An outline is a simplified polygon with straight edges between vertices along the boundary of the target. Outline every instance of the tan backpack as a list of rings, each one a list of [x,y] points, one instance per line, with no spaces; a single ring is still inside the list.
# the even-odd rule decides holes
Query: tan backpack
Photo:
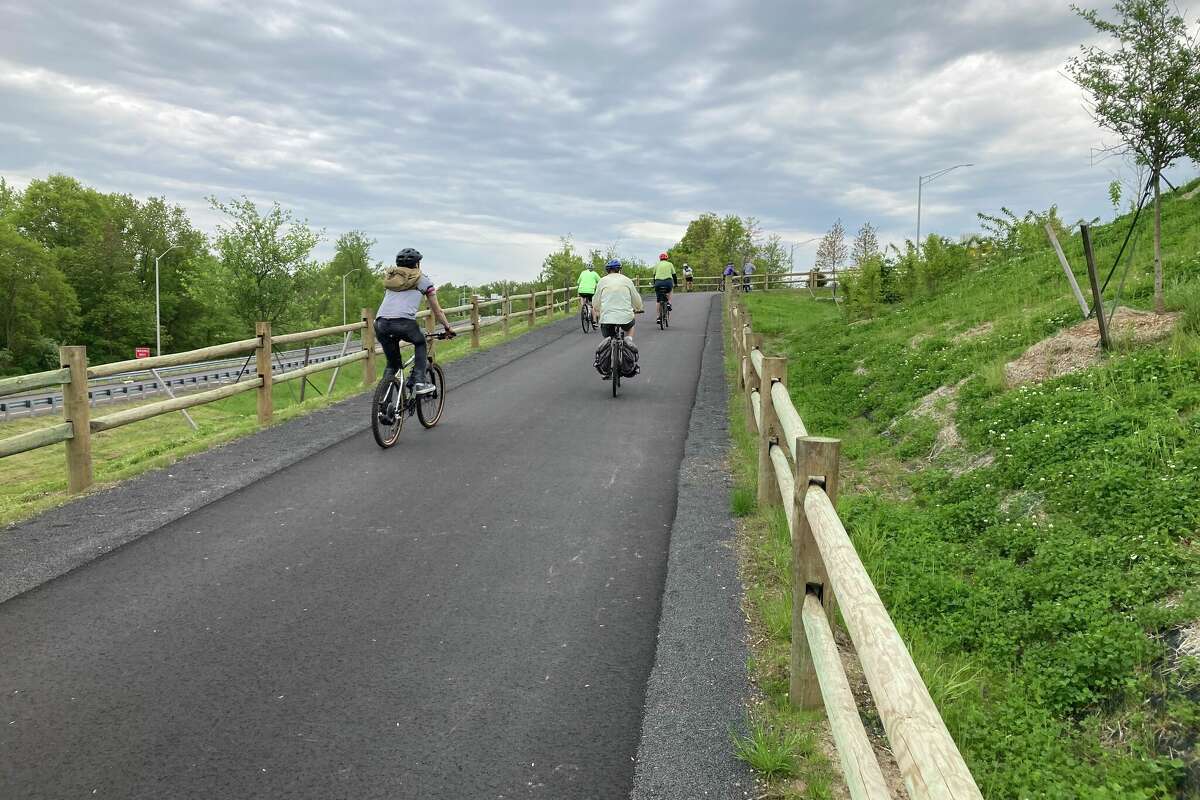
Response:
[[[421,276],[421,271],[419,267],[405,267],[393,266],[385,269],[383,282],[386,289],[394,291],[408,291],[416,288]]]

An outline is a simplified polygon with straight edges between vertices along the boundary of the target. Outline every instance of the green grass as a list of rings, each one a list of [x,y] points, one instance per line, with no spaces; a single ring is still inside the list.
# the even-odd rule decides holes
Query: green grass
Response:
[[[178,411],[91,436],[96,487],[103,488],[147,471],[169,465],[183,457],[200,452],[258,431],[255,391],[188,409],[200,428],[194,432]],[[67,501],[64,445],[56,445],[0,459],[0,526],[23,520]],[[273,424],[286,421],[363,392],[361,363],[356,362],[340,369],[337,385],[329,396],[321,396],[309,386],[303,405],[299,401],[299,380],[273,386],[274,411]],[[0,423],[0,439],[41,428],[62,421],[60,416],[43,415]],[[528,331],[525,319],[513,320],[508,338],[499,324],[481,330],[481,349],[486,349]],[[469,335],[463,334],[455,339],[436,343],[438,362],[447,364],[470,352]],[[103,403],[93,409],[94,417],[142,403],[112,404]],[[327,390],[331,373],[325,370],[310,377],[322,393]],[[381,372],[385,361],[378,355],[377,371]],[[540,327],[548,321],[539,316],[536,325]],[[145,402],[156,402],[166,397],[157,397]],[[560,313],[549,321],[561,320]],[[364,427],[368,417],[364,410]]]
[[[766,335],[766,352],[789,357],[788,387],[811,433],[843,438],[843,491],[838,509],[986,798],[1200,798],[1200,669],[1178,650],[1179,630],[1200,616],[1200,198],[1183,201],[1176,192],[1164,207],[1164,253],[1168,306],[1182,312],[1182,322],[1170,340],[1140,348],[1125,344],[1093,369],[1022,388],[1006,387],[1002,367],[1032,344],[1080,318],[1051,250],[964,275],[934,298],[902,304],[871,320],[849,324],[834,304],[813,302],[805,293],[753,294],[747,300],[755,331]],[[936,425],[906,415],[930,391],[962,382],[956,420],[963,444],[929,460]],[[1151,306],[1150,240],[1145,232],[1123,297],[1127,305]],[[784,553],[767,538],[752,547],[750,574],[768,576]],[[1095,228],[1099,263],[1110,265],[1124,231],[1121,223]],[[756,582],[748,591],[756,625],[770,631],[779,609],[757,595],[771,592]],[[742,486],[754,465],[753,450],[735,436],[735,477]],[[983,336],[955,340],[955,335],[986,321],[995,326]],[[1082,264],[1076,240],[1065,245],[1074,264]],[[995,461],[973,469],[965,467],[984,453]],[[786,676],[769,674],[763,680],[775,685]]]

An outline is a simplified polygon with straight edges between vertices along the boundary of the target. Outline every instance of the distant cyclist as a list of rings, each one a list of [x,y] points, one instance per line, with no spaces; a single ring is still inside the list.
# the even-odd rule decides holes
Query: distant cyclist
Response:
[[[621,327],[625,333],[625,342],[632,345],[632,331],[635,325],[634,314],[644,311],[643,301],[633,281],[621,273],[622,263],[614,258],[605,264],[606,275],[598,281],[593,302],[593,319],[598,320],[602,335],[607,338],[614,336],[617,326]]]
[[[744,264],[743,269],[743,292],[751,292],[751,277],[755,272],[755,266],[751,260],[747,259]]]
[[[455,334],[437,299],[435,285],[419,270],[423,254],[412,248],[405,248],[397,254],[394,268],[387,268],[384,276],[385,296],[376,314],[374,329],[387,360],[384,379],[390,379],[401,369],[403,362],[400,350],[400,341],[408,342],[414,345],[414,360],[412,373],[413,391],[417,396],[431,393],[436,387],[425,381],[427,362],[427,345],[425,335],[415,318],[423,298],[428,300],[431,311],[443,327],[448,337],[453,338]]]
[[[660,254],[658,263],[653,276],[656,299],[660,301],[665,300],[668,310],[673,310],[671,303],[673,289],[677,281],[678,273],[674,265],[670,262],[668,254],[664,252]]]
[[[686,290],[689,292],[692,290],[694,277],[692,268],[686,263],[683,266],[683,272]]]
[[[580,298],[584,301],[590,303],[596,291],[596,288],[600,278],[593,265],[589,264],[585,268],[579,275],[577,288]]]

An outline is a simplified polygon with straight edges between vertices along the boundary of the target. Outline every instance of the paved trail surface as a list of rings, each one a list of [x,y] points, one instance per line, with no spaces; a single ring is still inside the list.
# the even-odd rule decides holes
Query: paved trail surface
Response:
[[[574,332],[450,393],[442,423],[428,433],[410,419],[396,448],[381,452],[366,430],[0,606],[0,797],[609,798],[628,796],[656,630],[683,440],[695,391],[708,314],[720,312],[713,295],[679,295],[669,332],[657,331],[651,313],[638,318],[643,374],[625,383],[616,401],[590,365],[599,336]]]

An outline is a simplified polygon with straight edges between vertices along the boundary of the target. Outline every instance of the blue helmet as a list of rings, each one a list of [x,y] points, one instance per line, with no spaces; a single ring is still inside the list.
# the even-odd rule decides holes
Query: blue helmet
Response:
[[[605,264],[606,271],[620,271],[622,267],[621,261],[617,259],[612,259]]]

